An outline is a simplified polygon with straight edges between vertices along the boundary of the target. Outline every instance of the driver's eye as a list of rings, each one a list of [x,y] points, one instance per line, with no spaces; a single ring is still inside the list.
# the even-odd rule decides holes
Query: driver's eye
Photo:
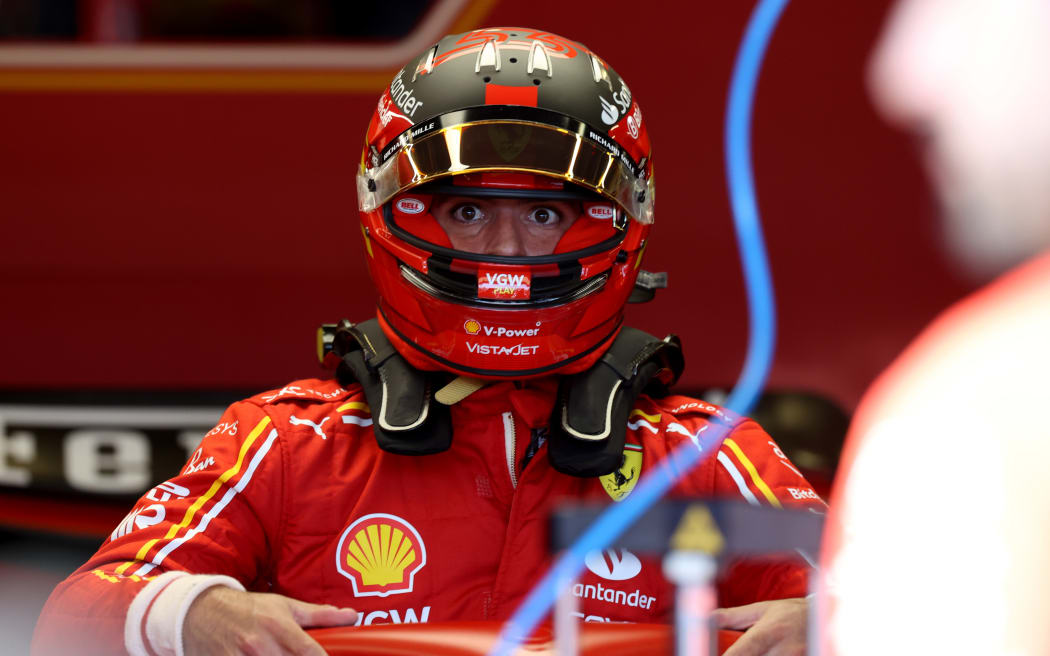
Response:
[[[452,213],[453,217],[462,222],[473,222],[481,218],[482,213],[476,205],[470,204],[461,204],[454,208]]]
[[[530,218],[535,222],[542,225],[546,225],[556,223],[559,218],[557,212],[549,208],[543,207],[532,210]]]

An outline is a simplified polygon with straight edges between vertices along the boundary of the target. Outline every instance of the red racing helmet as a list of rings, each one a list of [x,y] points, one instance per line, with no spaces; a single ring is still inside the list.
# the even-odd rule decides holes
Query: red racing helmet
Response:
[[[640,108],[625,83],[604,61],[581,44],[548,32],[524,28],[487,28],[446,37],[411,61],[383,92],[369,126],[358,178],[359,206],[369,269],[379,293],[378,319],[389,340],[412,365],[422,370],[445,370],[474,377],[516,379],[587,370],[608,347],[622,326],[625,305],[634,288],[653,215],[654,194],[650,143]],[[457,251],[430,211],[435,193],[456,195],[559,200],[578,202],[582,212],[549,255],[520,256]]]

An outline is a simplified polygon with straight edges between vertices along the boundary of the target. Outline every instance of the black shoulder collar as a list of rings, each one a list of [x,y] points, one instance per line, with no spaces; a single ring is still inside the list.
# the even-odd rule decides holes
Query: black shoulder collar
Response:
[[[358,324],[342,321],[332,333],[331,351],[341,358],[336,371],[337,378],[344,386],[355,380],[361,384],[372,412],[374,433],[380,447],[389,452],[404,455],[425,455],[442,452],[450,448],[452,436],[450,408],[434,400],[434,391],[444,383],[445,375],[425,372],[412,368],[390,343],[375,318]]]
[[[548,452],[552,466],[558,471],[578,477],[596,477],[614,472],[621,464],[629,413],[637,397],[644,392],[654,396],[663,396],[685,368],[680,342],[673,334],[661,340],[636,329],[624,327],[599,362],[584,372],[562,377],[550,425]],[[375,436],[381,449],[404,455],[425,455],[445,451],[451,444],[452,432],[450,408],[434,400],[434,391],[449,380],[447,374],[414,370],[394,349],[374,318],[355,325],[347,321],[322,327],[322,359],[328,350],[338,356],[337,376],[343,385],[355,380],[361,384],[373,414]]]

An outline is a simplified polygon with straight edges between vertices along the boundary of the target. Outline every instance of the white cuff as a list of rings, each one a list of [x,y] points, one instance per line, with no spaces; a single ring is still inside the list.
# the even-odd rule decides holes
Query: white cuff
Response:
[[[220,585],[243,591],[243,585],[235,579],[224,575],[190,574],[186,572],[170,571],[155,578],[136,595],[129,608],[125,624],[125,646],[131,656],[148,656],[152,653],[162,656],[184,656],[182,637],[183,625],[190,606],[197,597],[208,588]],[[143,636],[149,645],[145,644]]]

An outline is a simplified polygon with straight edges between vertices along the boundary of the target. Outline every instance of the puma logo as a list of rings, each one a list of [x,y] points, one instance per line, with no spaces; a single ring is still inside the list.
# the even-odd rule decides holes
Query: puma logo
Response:
[[[307,425],[311,427],[316,434],[322,437],[322,439],[328,439],[322,428],[323,424],[331,418],[326,416],[320,423],[316,423],[307,419],[300,419],[293,415],[289,419],[290,423],[294,425]]]

